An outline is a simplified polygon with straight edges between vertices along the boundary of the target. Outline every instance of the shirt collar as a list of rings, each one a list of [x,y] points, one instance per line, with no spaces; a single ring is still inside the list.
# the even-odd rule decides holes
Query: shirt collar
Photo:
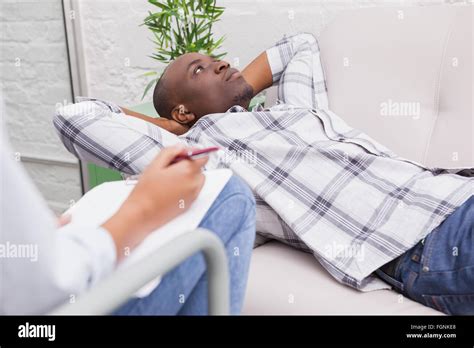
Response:
[[[239,105],[234,105],[227,110],[227,112],[248,112],[248,110],[243,107]],[[263,111],[264,109],[262,105],[261,104],[257,104],[252,108],[251,112],[258,111]]]

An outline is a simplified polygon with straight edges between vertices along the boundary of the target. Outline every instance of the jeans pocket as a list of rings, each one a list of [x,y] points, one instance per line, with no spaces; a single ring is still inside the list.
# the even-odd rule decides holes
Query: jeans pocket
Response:
[[[453,315],[474,315],[474,294],[460,294],[458,295],[421,295],[425,301],[426,305],[433,308],[446,314]]]

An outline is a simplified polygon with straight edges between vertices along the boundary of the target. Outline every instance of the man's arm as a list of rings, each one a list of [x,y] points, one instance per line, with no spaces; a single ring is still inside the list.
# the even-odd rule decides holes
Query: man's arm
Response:
[[[249,64],[244,69],[242,72],[242,75],[248,84],[252,87],[254,92],[254,96],[261,92],[263,90],[271,86],[273,82],[272,74],[269,63],[267,57],[267,53],[263,52]]]
[[[151,123],[170,132],[174,134],[179,135],[186,133],[190,129],[187,126],[180,124],[173,120],[168,120],[170,119],[159,117],[161,118],[154,118],[131,110],[123,107],[120,107],[125,114],[134,117],[138,118]]]
[[[319,55],[319,47],[316,39],[312,34],[306,33],[300,33],[292,36],[285,37],[261,54],[244,69],[243,76],[254,89],[254,94],[258,93],[262,90],[278,83],[278,97],[282,102],[301,107],[328,109],[325,81]]]
[[[147,122],[125,115],[120,107],[113,103],[96,99],[87,98],[75,104],[67,105],[57,109],[53,121],[58,134],[65,147],[80,160],[115,169],[121,172],[129,174],[139,174],[153,160],[163,147],[174,145],[183,142],[177,136],[164,128],[154,126]]]

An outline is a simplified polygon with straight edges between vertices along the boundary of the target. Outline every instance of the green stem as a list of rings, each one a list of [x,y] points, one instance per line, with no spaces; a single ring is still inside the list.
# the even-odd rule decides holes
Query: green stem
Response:
[[[211,32],[213,21],[211,20],[210,22],[208,34],[208,38],[209,36],[210,38]],[[214,0],[213,5],[213,9],[214,9],[216,4],[216,0]],[[206,7],[206,11],[207,13],[207,9]]]
[[[183,37],[182,36],[179,23],[179,9],[175,10],[177,11],[174,11],[178,13],[178,16],[175,15],[173,16],[176,23],[176,24],[178,31],[179,37]],[[178,40],[175,36],[175,47],[170,49],[173,52],[177,50],[178,41],[177,43],[177,39]],[[170,60],[172,60],[174,57],[174,52],[173,55]],[[171,29],[171,34],[174,36],[174,34]]]
[[[185,23],[184,27],[183,27],[186,33],[186,46],[189,44],[188,40],[189,36],[189,28],[187,24],[188,24],[187,9],[186,2],[183,10],[185,19]]]
[[[195,14],[196,11],[194,5],[193,8],[193,18],[194,28],[196,29],[197,26],[197,24]],[[197,30],[196,30],[195,31],[195,41],[199,40],[198,39],[197,34]]]

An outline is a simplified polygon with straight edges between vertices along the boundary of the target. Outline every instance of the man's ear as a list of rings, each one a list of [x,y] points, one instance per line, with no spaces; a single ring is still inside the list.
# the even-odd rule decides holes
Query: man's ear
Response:
[[[181,124],[187,125],[191,125],[194,121],[196,118],[194,114],[194,113],[188,111],[188,110],[184,105],[180,104],[179,104],[172,109],[171,114],[172,119],[177,122]]]

